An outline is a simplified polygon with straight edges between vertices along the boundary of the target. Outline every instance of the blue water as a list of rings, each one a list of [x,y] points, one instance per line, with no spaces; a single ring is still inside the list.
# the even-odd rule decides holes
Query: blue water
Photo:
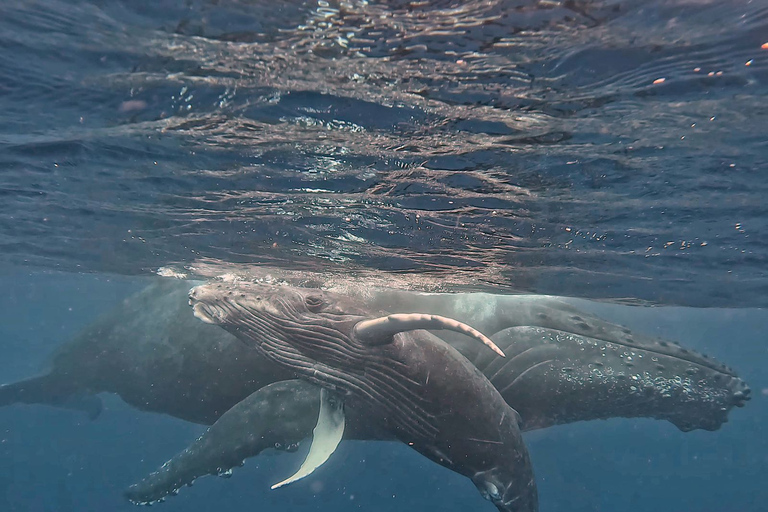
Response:
[[[720,431],[682,433],[664,422],[617,420],[571,425],[526,434],[538,481],[542,511],[765,510],[768,454],[765,437],[768,349],[768,201],[768,1],[510,1],[300,1],[0,0],[0,309],[0,382],[36,375],[53,349],[159,272],[207,277],[227,272],[283,272],[290,276],[369,280],[413,289],[515,291],[601,299],[600,313],[647,334],[660,335],[713,355],[737,369],[756,394]],[[132,510],[121,491],[196,438],[202,428],[158,415],[137,413],[112,396],[102,417],[91,423],[76,413],[35,406],[0,408],[0,511],[62,511]],[[311,479],[272,493],[267,488],[298,465],[298,456],[257,457],[228,481],[208,477],[161,506],[163,510],[427,510],[492,510],[469,482],[395,444],[348,443]],[[657,308],[619,307],[610,302],[656,304]]]
[[[754,389],[757,396],[743,409],[732,410],[729,422],[716,432],[681,432],[666,422],[618,419],[561,426],[525,434],[537,477],[542,511],[720,511],[725,510],[762,511],[767,498],[768,446],[763,426],[768,417],[768,380],[763,369],[768,358],[763,338],[768,326],[768,311],[753,309],[738,310],[674,308],[643,308],[592,304],[596,311],[635,330],[676,340],[730,363]],[[12,512],[57,511],[137,510],[121,497],[126,487],[149,473],[200,435],[204,428],[164,416],[137,412],[111,396],[102,415],[92,423],[76,412],[22,404],[0,410],[0,456],[5,462],[0,469],[0,510]],[[345,442],[328,462],[311,477],[282,490],[270,491],[268,486],[294,471],[302,454],[255,457],[228,480],[207,476],[157,508],[168,511],[249,510],[337,511],[368,510],[377,511],[442,509],[446,511],[495,510],[478,493],[470,481],[430,462],[402,444]],[[45,364],[49,352],[132,291],[140,289],[146,281],[133,278],[18,272],[0,278],[5,293],[0,298],[0,336],[5,350],[0,365],[0,375],[9,381],[36,374]]]

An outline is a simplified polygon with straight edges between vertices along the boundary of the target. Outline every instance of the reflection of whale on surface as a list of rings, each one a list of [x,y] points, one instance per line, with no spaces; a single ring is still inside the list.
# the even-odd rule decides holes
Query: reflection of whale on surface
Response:
[[[198,476],[227,469],[269,447],[289,445],[310,436],[317,419],[319,392],[315,387],[292,381],[267,387],[271,383],[292,378],[292,374],[269,363],[221,328],[204,324],[191,315],[186,295],[193,283],[160,279],[124,302],[122,306],[104,316],[59,350],[49,374],[0,388],[0,406],[17,402],[86,407],[95,410],[87,395],[106,391],[119,394],[127,403],[142,410],[166,413],[190,421],[207,424],[222,419],[196,444],[132,491],[132,497],[140,502],[159,499]],[[475,294],[425,294],[397,291],[382,291],[362,299],[373,308],[394,312],[417,312],[439,314],[465,322],[491,337],[508,356],[502,360],[460,337],[439,333],[489,377],[508,403],[521,414],[523,431],[576,421],[619,416],[666,419],[683,430],[720,428],[732,406],[742,406],[750,393],[742,381],[722,365],[673,344],[651,340],[584,313],[554,297]],[[382,437],[350,410],[344,437],[363,439]],[[259,433],[236,446],[246,429]],[[263,424],[247,423],[259,417]]]

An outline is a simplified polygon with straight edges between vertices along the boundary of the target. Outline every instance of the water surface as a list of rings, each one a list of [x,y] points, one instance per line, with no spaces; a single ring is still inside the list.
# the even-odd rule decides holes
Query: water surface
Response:
[[[145,274],[166,266],[193,273],[200,265],[243,263],[362,275],[406,274],[423,287],[500,289],[697,306],[757,307],[767,305],[766,126],[768,4],[761,1],[640,1],[392,2],[134,1],[2,2],[0,21],[0,166],[0,255],[4,262],[74,271]]]

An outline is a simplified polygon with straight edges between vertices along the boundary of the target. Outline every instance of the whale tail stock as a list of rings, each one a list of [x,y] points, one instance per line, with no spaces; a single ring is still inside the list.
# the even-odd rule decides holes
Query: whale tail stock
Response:
[[[21,403],[26,404],[42,404],[85,412],[91,420],[97,419],[103,409],[103,405],[99,397],[62,380],[59,376],[52,374],[47,374],[8,384],[0,385],[0,407]]]

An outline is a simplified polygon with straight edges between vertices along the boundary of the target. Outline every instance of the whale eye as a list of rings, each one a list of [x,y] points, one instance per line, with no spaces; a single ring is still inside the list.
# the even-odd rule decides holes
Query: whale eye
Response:
[[[497,501],[501,499],[501,495],[496,485],[490,482],[484,482],[484,489],[481,489],[481,493],[487,500],[492,501]]]
[[[321,310],[324,306],[324,302],[322,298],[318,296],[314,296],[310,295],[305,298],[305,304],[308,310],[312,312],[317,312]]]

